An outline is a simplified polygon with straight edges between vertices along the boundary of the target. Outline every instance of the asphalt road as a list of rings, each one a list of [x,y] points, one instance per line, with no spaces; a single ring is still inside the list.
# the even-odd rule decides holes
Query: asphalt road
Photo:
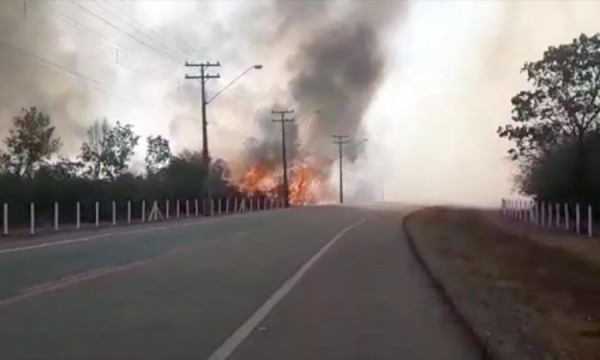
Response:
[[[208,359],[405,359],[476,359],[478,354],[470,339],[458,325],[409,252],[400,227],[403,211],[396,208],[317,207],[246,214],[199,222],[189,222],[109,233],[62,242],[19,249],[0,249],[0,359]]]

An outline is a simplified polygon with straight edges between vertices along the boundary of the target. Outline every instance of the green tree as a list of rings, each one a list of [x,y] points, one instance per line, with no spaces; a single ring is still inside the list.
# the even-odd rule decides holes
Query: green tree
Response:
[[[532,88],[520,92],[512,98],[512,124],[500,127],[497,132],[499,136],[513,141],[516,145],[508,151],[512,160],[519,161],[525,169],[535,168],[554,148],[566,143],[572,143],[575,149],[573,161],[573,180],[579,190],[577,197],[584,200],[589,188],[586,182],[586,168],[588,161],[587,141],[590,135],[597,134],[600,128],[600,33],[590,37],[583,34],[571,42],[557,47],[551,46],[545,51],[541,60],[526,63],[523,69]],[[526,181],[526,174],[522,174],[521,181]]]
[[[129,164],[140,137],[134,134],[131,125],[122,125],[119,121],[115,126],[111,126],[105,118],[104,120],[95,122],[88,130],[87,134],[88,140],[82,144],[80,158],[88,167],[87,174],[94,179],[98,179],[102,177],[113,179],[124,174],[128,168]]]
[[[158,173],[162,169],[168,165],[170,160],[172,156],[169,141],[161,136],[159,135],[154,137],[152,136],[147,137],[147,150],[145,160],[146,164],[146,168],[148,175],[153,175]]]
[[[0,154],[2,164],[5,169],[17,175],[31,178],[42,163],[51,159],[52,156],[57,153],[61,146],[61,140],[54,135],[55,127],[51,125],[50,117],[39,111],[35,106],[28,109],[23,108],[20,116],[16,116],[13,121],[13,127],[9,132],[8,137],[4,139],[7,151]]]

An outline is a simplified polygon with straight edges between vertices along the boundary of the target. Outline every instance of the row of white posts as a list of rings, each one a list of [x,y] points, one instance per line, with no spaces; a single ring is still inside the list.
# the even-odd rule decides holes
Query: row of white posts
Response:
[[[202,202],[203,209],[202,213],[209,216],[240,213],[255,211],[276,209],[283,208],[284,204],[283,200],[277,199],[269,199],[265,198],[262,202],[258,199],[254,198],[228,198],[211,199]],[[151,206],[147,216],[147,205],[146,201],[142,201],[141,206],[141,222],[163,220],[168,220],[171,218],[170,213],[170,201],[166,200],[163,215],[157,201],[149,203]],[[9,205],[5,202],[2,207],[2,235],[9,235]],[[35,203],[31,203],[29,208],[30,220],[30,235],[36,234],[36,213]],[[60,230],[60,211],[59,202],[54,202],[54,230]],[[76,229],[81,229],[81,205],[79,201],[76,204],[76,220],[75,225]],[[94,207],[95,211],[94,226],[100,227],[100,202],[95,202]],[[117,226],[117,203],[113,200],[111,213],[112,217],[111,225]],[[126,222],[128,225],[132,223],[132,202],[127,200],[127,213]],[[191,217],[191,200],[185,200],[185,217]],[[199,199],[193,199],[195,217],[200,217]],[[181,204],[180,200],[176,200],[176,212],[175,216],[177,219],[181,218]],[[230,205],[233,205],[233,210],[231,211]]]
[[[542,227],[555,228],[563,229],[569,231],[573,230],[578,234],[582,234],[582,215],[587,215],[587,236],[593,237],[593,210],[591,205],[587,206],[587,209],[579,204],[572,206],[566,203],[557,203],[539,202],[524,200],[515,200],[503,199],[501,209],[504,216],[518,220],[531,222]],[[574,211],[575,216],[574,223],[571,225],[571,211]],[[587,214],[582,213],[587,212]]]

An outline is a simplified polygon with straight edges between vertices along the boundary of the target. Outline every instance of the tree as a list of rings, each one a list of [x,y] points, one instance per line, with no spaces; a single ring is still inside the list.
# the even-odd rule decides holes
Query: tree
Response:
[[[112,167],[106,167],[109,171],[107,175],[112,178],[114,178],[124,174],[128,168],[131,160],[135,152],[135,148],[139,141],[139,136],[134,133],[130,124],[124,125],[117,122],[111,133],[111,163]]]
[[[88,175],[95,179],[106,177],[113,179],[122,175],[126,172],[130,161],[134,154],[135,147],[138,143],[140,137],[133,133],[131,124],[123,125],[118,121],[115,126],[111,126],[105,118],[104,120],[95,122],[88,130],[87,137],[87,141],[83,143],[80,157],[84,163],[88,163]]]
[[[146,168],[148,175],[152,175],[156,174],[160,170],[167,166],[172,156],[170,148],[170,144],[168,140],[159,135],[154,137],[152,136],[147,137],[147,151],[145,159],[146,164]]]
[[[61,148],[61,140],[54,135],[55,127],[51,125],[50,117],[41,112],[36,107],[32,107],[28,109],[23,108],[20,116],[15,117],[13,123],[13,128],[9,132],[9,136],[3,140],[8,150],[0,155],[1,161],[4,168],[13,173],[22,176],[30,178],[42,163],[49,160]]]
[[[587,141],[590,135],[600,133],[600,33],[590,37],[583,34],[568,44],[564,44],[557,47],[550,47],[545,51],[541,60],[526,63],[522,69],[532,86],[530,90],[522,91],[512,98],[512,123],[497,130],[499,136],[514,141],[515,147],[509,150],[510,158],[523,164],[534,166],[538,163],[554,148],[566,143],[573,143],[575,148],[573,179],[579,190],[578,198],[585,199],[588,189],[586,182],[586,169],[588,157]]]

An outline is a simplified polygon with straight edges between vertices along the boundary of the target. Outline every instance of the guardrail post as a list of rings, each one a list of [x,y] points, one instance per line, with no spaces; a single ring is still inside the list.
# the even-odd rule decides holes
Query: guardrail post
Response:
[[[180,219],[180,201],[178,198],[176,201],[176,218]]]
[[[556,220],[556,227],[559,228],[560,228],[560,205],[558,202],[556,205],[555,203]]]
[[[218,215],[221,215],[222,213],[222,199],[223,198],[219,197],[218,202]]]
[[[197,198],[194,200],[195,212],[195,217],[198,217],[199,215],[199,202]]]
[[[99,225],[99,216],[100,218],[99,209],[99,202],[96,202],[95,205],[95,225],[98,229]]]
[[[230,210],[229,212],[230,208],[230,199],[228,196],[226,199],[226,214],[229,214]]]
[[[9,204],[5,203],[3,205],[3,233],[5,236],[9,234],[8,219],[9,219],[8,214],[8,205]]]
[[[116,202],[114,201],[112,201],[112,225],[115,226],[117,221],[116,218]]]
[[[132,213],[131,215],[132,209],[131,202],[132,201],[128,200],[127,205],[127,224],[131,224],[131,219]]]
[[[166,203],[166,207],[165,216],[166,220],[169,220],[169,213],[170,215],[169,206],[169,201],[167,198]]]
[[[54,230],[57,231],[59,230],[59,204],[60,203],[56,202],[54,204]]]
[[[546,220],[546,216],[545,211],[546,211],[546,207],[544,202],[542,202],[540,203],[541,211],[541,226],[544,227],[545,225]]]
[[[214,216],[215,210],[215,205],[214,198],[211,197],[210,200],[210,216]]]
[[[580,222],[581,218],[580,217],[580,205],[578,202],[576,205],[576,233],[579,234],[581,233]]]
[[[548,221],[549,227],[552,228],[553,224],[553,215],[552,217],[553,210],[552,203],[548,203],[548,214],[549,216]]]
[[[564,203],[565,221],[565,228],[568,232],[570,226],[569,222],[570,222],[569,212],[569,208],[567,203]]]
[[[80,202],[77,202],[76,205],[76,228],[78,231],[81,227],[81,207]]]
[[[591,237],[593,236],[592,217],[592,206],[590,205],[588,205],[588,236]]]
[[[141,217],[142,222],[143,224],[146,220],[146,202],[144,199],[142,202]]]
[[[35,234],[35,205],[32,201],[32,203],[30,203],[30,234],[33,235]]]
[[[190,215],[190,206],[189,199],[186,199],[186,217],[189,217]]]

